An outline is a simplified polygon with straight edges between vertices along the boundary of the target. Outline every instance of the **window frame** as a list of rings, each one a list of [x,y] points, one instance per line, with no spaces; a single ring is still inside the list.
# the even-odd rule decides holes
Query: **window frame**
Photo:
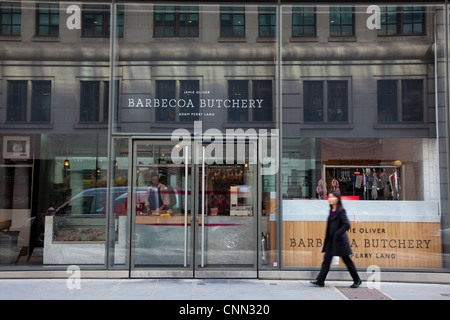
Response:
[[[246,21],[245,6],[220,6],[220,37],[225,38],[246,38]],[[243,22],[242,25],[236,24],[234,17],[238,17],[242,15],[242,19],[238,20]],[[224,15],[230,15],[231,19],[224,20]],[[235,29],[239,27],[239,28],[243,32],[239,32]],[[231,21],[231,23],[224,23],[227,21]],[[228,28],[230,32],[225,32]]]
[[[52,120],[53,90],[54,79],[42,78],[44,79],[36,79],[32,80],[28,79],[6,79],[6,112],[5,123],[40,124],[50,124]],[[11,84],[21,84],[22,86],[21,92],[15,95],[21,97],[21,114],[18,120],[11,117],[11,111],[15,108],[11,105],[13,97],[11,95]],[[39,97],[36,93],[38,84],[42,84],[48,87],[47,94],[49,96],[48,105],[43,107],[41,103],[43,101],[39,101]],[[42,119],[39,115],[44,116]]]
[[[92,38],[96,39],[103,38],[110,38],[111,32],[110,27],[110,22],[111,8],[109,5],[99,4],[91,4],[83,4],[82,9],[82,14],[81,21],[82,19],[81,38]],[[118,5],[117,8],[116,19],[117,23],[116,24],[117,29],[116,38],[124,38],[124,24],[125,18],[123,5]],[[89,14],[94,15],[94,14],[99,17],[101,16],[101,31],[97,33],[94,25],[88,23],[87,15]],[[95,31],[92,33],[86,31],[92,29]]]
[[[79,124],[104,124],[108,122],[109,114],[109,92],[110,80],[80,80],[79,83],[80,88],[79,89],[80,96],[79,97]],[[85,94],[83,95],[83,83],[96,83],[98,86],[98,96],[89,98],[93,100],[98,106],[94,110],[89,110],[85,107],[83,107],[83,96],[88,96]],[[93,115],[94,119],[88,119],[84,119],[83,115],[83,111],[88,111]],[[116,87],[116,95],[119,96],[119,84],[117,79]]]
[[[36,27],[35,32],[36,36],[43,37],[59,37],[60,13],[60,8],[58,3],[37,3],[36,8]],[[46,15],[48,16],[48,24],[41,24],[41,17]],[[57,21],[58,21],[57,25],[52,24],[52,16],[57,16]],[[41,33],[41,27],[48,27],[48,33]],[[49,12],[41,12],[43,6],[48,6],[45,9]]]
[[[329,6],[329,31],[330,37],[355,37],[355,8],[352,6]],[[343,15],[351,15],[351,24],[341,22],[343,19]],[[352,31],[351,34],[343,33],[343,28],[347,27],[351,26]],[[335,22],[332,18],[332,14],[337,14],[339,17],[339,22]],[[332,27],[338,27],[340,32],[332,32]],[[351,12],[341,11],[344,9],[351,9]],[[332,12],[335,9],[337,9],[340,11]]]
[[[250,79],[227,79],[227,99],[232,100],[233,98],[232,94],[236,94],[239,99],[257,99],[257,91],[255,83],[260,82],[266,82],[271,84],[270,89],[271,90],[270,94],[271,98],[270,103],[270,119],[258,119],[254,109],[249,107],[245,108],[239,108],[238,116],[239,115],[243,115],[246,117],[243,119],[233,119],[229,116],[233,110],[238,110],[238,109],[228,108],[227,113],[227,123],[231,124],[242,123],[270,123],[275,122],[274,115],[274,83],[273,79],[269,79],[265,78],[257,79],[254,78]],[[233,82],[242,84],[246,83],[247,84],[244,92],[232,92],[232,87],[230,86]],[[246,93],[246,96],[241,95]]]
[[[197,115],[184,116],[180,116],[182,109],[167,107],[166,109],[158,108],[154,108],[154,118],[155,123],[175,124],[176,123],[187,123],[199,120],[200,106],[200,93],[201,80],[197,78],[179,78],[175,79],[154,79],[154,95],[155,99],[173,99],[177,100],[184,99],[189,99],[194,100],[194,108],[189,108],[189,112],[196,114]],[[159,87],[163,82],[172,83],[174,95],[170,97],[159,95]],[[170,115],[166,110],[175,110],[171,121],[171,117],[163,118],[159,118],[159,111],[163,112],[162,115]],[[184,86],[188,83],[196,83],[195,88],[189,88]]]
[[[377,79],[377,124],[410,124],[425,123],[426,97],[425,83],[426,83],[425,79],[421,78],[403,78],[399,79]],[[389,81],[391,86],[395,81],[395,89],[396,93],[395,102],[395,107],[396,119],[391,121],[380,121],[380,88],[379,84],[385,81]],[[405,115],[405,102],[406,96],[404,92],[404,84],[411,82],[416,82],[420,80],[420,88],[421,90],[419,100],[414,103],[419,103],[422,107],[420,111],[421,116],[421,120],[406,120]]]
[[[153,38],[173,38],[177,37],[184,38],[198,38],[200,30],[200,19],[199,6],[184,6],[176,5],[178,6],[154,5],[153,22]],[[157,16],[158,14],[162,14],[165,18],[169,14],[173,14],[173,23],[167,24],[157,25],[158,21]],[[190,19],[192,22],[192,26],[185,26],[183,27],[183,23],[187,21],[182,19],[182,15],[196,15],[198,19],[194,20]],[[189,31],[194,30],[194,32],[188,32],[188,34],[183,34],[181,30],[186,27]],[[173,33],[166,33],[166,29],[170,25],[173,29]],[[158,33],[158,28],[163,28],[163,34]],[[167,19],[162,19],[164,23]],[[172,10],[172,13],[169,12]]]
[[[258,9],[258,37],[263,38],[273,38],[277,36],[277,8],[273,6],[259,6]],[[268,30],[268,34],[263,34],[262,29],[263,28],[267,28]],[[271,21],[267,24],[263,24],[263,22],[267,22],[267,20]]]
[[[315,5],[310,7],[293,7],[292,10],[292,21],[291,28],[292,36],[293,38],[312,37],[316,37],[317,35],[317,18],[316,9]],[[311,9],[313,10],[312,15],[313,13],[313,24],[306,24],[304,23],[306,14],[311,14],[310,12],[306,13],[304,10],[307,9]],[[304,27],[312,27],[314,32],[310,33],[305,33],[304,29],[306,28]],[[302,33],[293,31],[295,27],[298,27],[303,29]],[[299,20],[303,21],[303,23],[296,24],[295,22],[296,18],[295,18],[297,15]]]
[[[4,2],[0,4],[0,36],[21,36],[21,29],[22,13],[21,2]],[[10,15],[10,22],[5,24],[4,20],[4,15]],[[14,23],[14,16],[19,15],[19,23]],[[4,27],[10,27],[10,32],[4,32]],[[18,31],[14,32],[14,28],[18,28]]]
[[[377,34],[379,37],[400,36],[426,36],[426,10],[424,6],[397,6],[393,5],[389,6],[380,6],[381,12],[381,29],[378,30]],[[388,17],[387,8],[395,8],[395,23],[390,23],[387,25],[395,26],[395,33],[388,33],[388,28],[383,28],[387,24],[383,22],[383,17],[387,22]],[[420,21],[422,32],[414,32],[414,14],[416,8],[420,10],[416,10],[422,14],[419,15],[421,16]],[[412,24],[412,33],[405,33],[404,28],[405,24],[405,14],[411,12],[412,16],[412,22],[407,24]],[[411,8],[413,10],[404,10],[407,8]]]
[[[331,78],[333,79],[306,79],[302,80],[303,99],[302,100],[303,105],[302,118],[302,123],[306,125],[313,124],[313,125],[320,124],[351,124],[351,80],[349,79],[335,78],[337,79]],[[339,82],[345,83],[346,87],[346,92],[345,96],[346,107],[344,111],[345,113],[344,117],[345,119],[341,121],[330,121],[331,101],[330,92],[331,84],[336,84]],[[307,110],[306,101],[309,97],[307,96],[305,84],[311,83],[314,82],[321,83],[322,91],[322,95],[320,98],[322,102],[321,111],[321,120],[307,120],[306,111]]]

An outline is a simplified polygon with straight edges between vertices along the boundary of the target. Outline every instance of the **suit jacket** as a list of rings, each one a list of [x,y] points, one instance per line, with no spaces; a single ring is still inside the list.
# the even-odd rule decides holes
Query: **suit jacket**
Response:
[[[333,256],[347,256],[352,254],[349,241],[346,232],[350,227],[350,223],[347,217],[345,209],[341,207],[337,209],[333,217],[328,216],[326,235],[322,252],[325,252]]]

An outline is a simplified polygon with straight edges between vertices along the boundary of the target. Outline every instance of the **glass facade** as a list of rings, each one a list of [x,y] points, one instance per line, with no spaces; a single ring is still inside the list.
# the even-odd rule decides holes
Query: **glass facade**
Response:
[[[216,4],[201,1],[184,3],[110,2],[0,1],[0,271],[63,271],[73,264],[84,270],[123,271],[132,277],[260,277],[271,272],[314,271],[321,265],[326,220],[328,213],[327,190],[340,190],[352,226],[348,233],[356,266],[362,270],[372,265],[399,272],[448,273],[450,264],[448,148],[449,116],[449,9],[443,1],[385,5],[353,3],[319,4],[285,1],[247,2]]]

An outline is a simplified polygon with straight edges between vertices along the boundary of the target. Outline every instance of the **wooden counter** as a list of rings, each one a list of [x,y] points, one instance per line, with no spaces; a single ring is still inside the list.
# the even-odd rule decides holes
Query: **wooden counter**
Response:
[[[172,215],[170,216],[136,216],[135,222],[136,224],[145,225],[184,225],[185,221],[185,219],[184,215]],[[191,216],[189,214],[188,216],[188,224],[189,226],[191,220]]]

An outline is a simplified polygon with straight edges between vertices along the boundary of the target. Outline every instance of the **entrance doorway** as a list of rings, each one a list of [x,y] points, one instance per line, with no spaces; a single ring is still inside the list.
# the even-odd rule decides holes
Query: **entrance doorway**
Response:
[[[163,277],[202,278],[223,277],[257,278],[258,208],[258,167],[255,160],[257,143],[248,139],[232,145],[224,146],[225,153],[214,152],[211,141],[194,141],[190,145],[181,147],[176,142],[164,140],[144,140],[134,139],[133,144],[133,174],[130,239],[130,271],[132,277]],[[240,155],[231,159],[230,151]]]

